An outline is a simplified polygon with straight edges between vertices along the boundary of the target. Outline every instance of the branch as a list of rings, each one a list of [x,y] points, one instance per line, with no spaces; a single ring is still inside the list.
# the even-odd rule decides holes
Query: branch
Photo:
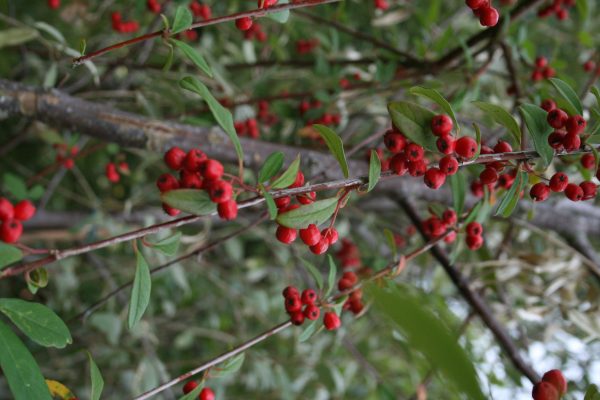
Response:
[[[452,265],[444,251],[438,246],[432,246],[431,251],[432,255],[438,260],[460,293],[491,331],[515,367],[520,371],[533,383],[537,383],[540,379],[539,375],[522,359],[518,349],[503,326],[496,320],[488,306],[480,296],[469,287],[469,283],[465,277]],[[422,229],[422,221],[414,207],[404,198],[399,196],[395,199],[405,211],[424,239],[428,238]]]

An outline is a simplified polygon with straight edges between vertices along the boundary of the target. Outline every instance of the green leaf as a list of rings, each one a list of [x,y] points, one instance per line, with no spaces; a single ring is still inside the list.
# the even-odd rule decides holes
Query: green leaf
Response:
[[[516,143],[520,144],[521,138],[521,132],[518,124],[514,117],[503,108],[499,106],[492,104],[484,102],[475,101],[473,104],[482,110],[488,115],[496,122],[502,125],[507,128],[512,135],[516,142]]]
[[[323,287],[323,277],[320,271],[313,264],[306,260],[302,258],[300,258],[305,267],[314,279],[318,289],[322,289]]]
[[[206,215],[215,212],[216,206],[210,199],[209,195],[204,190],[192,189],[176,189],[161,193],[161,201],[176,209],[196,215]]]
[[[598,170],[600,163],[600,155],[597,149],[593,146],[589,146],[594,156],[595,162],[595,164],[594,171],[598,171]]]
[[[269,214],[270,219],[273,220],[275,219],[278,213],[277,205],[276,204],[271,194],[265,189],[264,185],[260,184],[259,183],[259,188],[261,193],[265,199],[265,200]]]
[[[178,6],[176,12],[175,17],[173,23],[172,34],[175,34],[187,29],[192,25],[193,21],[193,16],[190,10],[185,6]]]
[[[196,66],[210,77],[213,77],[213,73],[212,70],[201,54],[194,48],[186,43],[179,40],[174,39],[170,39],[171,44],[172,43],[182,51],[186,57],[188,57]]]
[[[86,40],[82,38],[80,41],[79,50],[80,55],[83,56],[85,55],[85,53],[87,45]]]
[[[476,220],[480,210],[481,210],[484,200],[481,200],[474,205],[469,212],[467,216],[463,222],[463,225],[465,225]]]
[[[371,153],[369,167],[369,176],[368,187],[367,191],[369,192],[375,187],[378,182],[380,178],[381,172],[381,162],[377,153],[375,150],[371,150]]]
[[[585,394],[584,400],[600,400],[600,391],[597,385],[593,384],[591,385],[590,385]]]
[[[179,398],[178,400],[195,400],[199,399],[199,395],[201,391],[202,391],[204,387],[204,383],[200,383],[196,388],[187,394]]]
[[[418,351],[424,355],[432,365],[456,387],[467,398],[474,400],[487,398],[482,392],[478,381],[476,371],[465,350],[461,348],[455,336],[437,316],[427,308],[427,297],[426,293],[411,294],[411,288],[395,285],[388,291],[373,285],[368,289],[373,298],[375,307],[390,319],[401,331],[410,349]]]
[[[526,172],[520,171],[517,175],[512,185],[509,190],[505,194],[496,211],[495,215],[501,215],[505,218],[509,217],[515,209],[520,197],[520,193],[528,182],[528,176]]]
[[[168,43],[165,43],[169,50],[168,53],[166,61],[162,69],[163,72],[167,72],[171,69],[174,58],[174,48],[172,44],[167,42]]]
[[[402,101],[390,103],[388,106],[388,110],[392,119],[394,126],[400,130],[405,136],[413,142],[418,144],[431,151],[438,152],[436,144],[436,137],[431,132],[430,123],[435,114],[431,111],[419,105],[410,102]]]
[[[260,170],[258,178],[258,182],[261,183],[266,182],[277,174],[283,166],[284,158],[284,154],[279,151],[273,153],[268,156]]]
[[[21,45],[22,44],[37,38],[39,34],[37,30],[27,27],[14,27],[16,28],[11,28],[0,31],[0,49],[5,47]]]
[[[459,173],[450,176],[450,184],[452,195],[453,201],[453,205],[454,209],[459,216],[461,215],[463,210],[466,196],[466,189],[467,185],[466,181],[465,174]]]
[[[545,166],[548,166],[552,161],[555,152],[548,142],[548,138],[554,129],[547,124],[547,112],[541,108],[534,104],[523,104],[519,109],[532,139],[536,151],[540,156]]]
[[[294,161],[290,165],[286,171],[277,179],[275,181],[271,186],[273,189],[277,189],[286,188],[292,184],[293,184],[296,179],[299,170],[300,164],[300,155],[298,155]]]
[[[318,318],[317,320],[310,321],[310,322],[303,331],[300,335],[298,339],[301,343],[306,341],[312,337],[317,331],[320,326],[320,322]]]
[[[481,150],[481,132],[479,126],[475,123],[473,123],[473,127],[475,131],[476,136],[477,150],[473,157],[473,159],[476,159],[478,157],[479,157]]]
[[[230,111],[222,106],[213,96],[205,85],[200,82],[200,80],[194,77],[189,76],[184,78],[180,81],[180,87],[198,94],[205,100],[217,122],[228,135],[233,144],[240,162],[243,162],[244,158],[243,150],[233,123],[233,118]]]
[[[290,11],[289,10],[285,10],[280,12],[267,14],[267,17],[280,23],[286,23],[288,20],[290,15]],[[277,5],[285,4],[289,3],[289,0],[280,0]]]
[[[178,232],[173,235],[159,241],[155,243],[149,243],[152,248],[159,251],[164,254],[168,256],[172,256],[176,254],[179,248],[180,244],[180,240],[182,235],[181,232]]]
[[[349,171],[343,144],[342,139],[333,130],[326,126],[318,124],[312,126],[319,132],[321,136],[324,140],[332,154],[338,162],[342,170],[344,177],[347,178],[349,177]]]
[[[409,91],[411,94],[423,96],[428,98],[438,104],[445,113],[451,117],[453,121],[456,128],[457,132],[460,132],[460,128],[454,112],[450,104],[437,90],[416,86],[410,89]]]
[[[591,88],[591,93],[595,96],[597,105],[597,107],[600,111],[600,91],[595,86]]]
[[[21,260],[23,258],[23,254],[21,250],[16,247],[12,246],[0,241],[0,270],[11,264]]]
[[[148,264],[140,251],[136,251],[136,269],[129,307],[128,318],[128,323],[129,329],[132,329],[141,319],[150,302],[151,286],[151,277]]]
[[[566,102],[565,107],[567,112],[571,115],[583,115],[583,108],[579,98],[575,91],[568,84],[561,80],[556,78],[550,78],[549,81],[555,88],[561,96]]]
[[[240,369],[244,362],[245,358],[245,353],[240,353],[226,361],[219,367],[211,369],[211,378],[226,377],[224,376],[230,375],[236,372]]]
[[[24,180],[18,176],[14,174],[10,173],[5,173],[3,176],[3,186],[18,200],[22,200],[26,198],[28,193],[27,186]]]
[[[312,224],[319,225],[328,220],[334,212],[338,202],[338,197],[316,201],[310,204],[300,206],[300,207],[278,215],[276,220],[279,224],[290,228],[303,229]]]
[[[38,289],[46,287],[48,283],[48,274],[46,268],[40,268],[33,271],[28,275],[26,275],[26,281],[30,292],[34,294],[37,293]]]
[[[94,361],[90,352],[87,352],[90,368],[91,387],[90,400],[100,400],[104,385],[104,381],[100,371],[98,367]]]
[[[35,342],[43,346],[48,347],[64,348],[68,344],[72,344],[72,338],[68,328],[62,320],[49,308],[41,304],[12,298],[4,298],[0,300],[0,312],[4,313],[22,332]]]
[[[7,325],[0,321],[0,358],[0,366],[7,381],[11,391],[14,400],[52,400],[48,387],[40,370],[35,360],[29,351],[21,341]]]
[[[333,258],[329,253],[328,256],[329,271],[328,278],[328,285],[327,290],[324,296],[326,298],[330,295],[335,286],[336,280],[337,271],[337,267]]]
[[[392,252],[394,260],[397,256],[397,246],[394,234],[390,229],[386,228],[385,228],[383,232],[385,237]]]

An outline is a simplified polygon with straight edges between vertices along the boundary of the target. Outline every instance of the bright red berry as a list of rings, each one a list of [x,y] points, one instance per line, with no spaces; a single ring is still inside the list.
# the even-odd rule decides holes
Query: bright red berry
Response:
[[[440,152],[447,155],[452,154],[455,150],[456,141],[453,137],[449,135],[439,137],[436,141],[436,146]]]
[[[559,400],[560,397],[555,387],[551,384],[547,382],[541,381],[534,385],[532,390],[532,394],[533,400]]]
[[[293,286],[288,286],[283,290],[282,294],[284,298],[293,297],[298,297],[301,295],[300,294],[297,288]]]
[[[512,148],[510,144],[508,142],[500,140],[494,147],[494,149],[493,147],[494,153],[501,153],[512,152]]]
[[[310,251],[314,254],[319,255],[324,253],[328,250],[329,244],[329,240],[327,239],[329,238],[321,237],[320,241],[314,245],[310,247]]]
[[[219,203],[217,209],[219,217],[225,220],[232,220],[236,218],[238,213],[238,207],[236,201],[233,199],[227,201]]]
[[[550,189],[554,192],[563,192],[567,186],[569,182],[568,176],[565,173],[559,172],[553,175],[550,180]]]
[[[546,67],[548,64],[548,59],[542,56],[538,56],[535,60],[535,66],[540,69]]]
[[[315,291],[312,289],[304,289],[301,295],[301,300],[302,304],[307,305],[314,304],[317,299],[317,295]]]
[[[172,207],[165,203],[163,203],[162,206],[164,212],[170,216],[176,216],[180,214],[181,212],[181,211],[177,209]]]
[[[530,196],[534,201],[539,202],[545,201],[549,196],[550,192],[550,189],[548,185],[543,182],[539,182],[532,186],[530,190]]]
[[[105,174],[107,178],[110,182],[115,183],[119,182],[120,178],[120,176],[117,171],[116,165],[111,162],[106,165],[105,170]]]
[[[252,27],[253,23],[252,19],[249,17],[242,17],[237,19],[235,23],[237,28],[242,31],[247,31]]]
[[[481,236],[483,232],[483,228],[481,224],[478,222],[474,221],[469,223],[466,227],[466,231],[467,235],[472,236]]]
[[[548,112],[556,108],[557,106],[555,102],[553,100],[549,99],[544,99],[541,104],[541,108]]]
[[[491,167],[492,166],[488,166],[480,173],[479,177],[482,184],[490,184],[495,183],[498,179],[498,174],[495,168]]]
[[[405,174],[408,170],[408,163],[406,157],[404,153],[400,153],[391,158],[389,168],[396,174],[401,176]]]
[[[209,191],[209,195],[212,202],[217,203],[222,203],[227,202],[232,199],[233,193],[233,189],[232,184],[226,181],[220,180],[213,183]]]
[[[435,190],[441,187],[444,183],[446,178],[446,174],[438,168],[432,167],[425,172],[424,179],[425,184],[430,188]]]
[[[458,171],[459,165],[458,160],[454,157],[450,155],[448,155],[439,160],[439,167],[442,172],[449,176],[454,174]]]
[[[191,392],[197,387],[198,387],[198,383],[195,381],[188,381],[183,387],[183,393],[186,394],[190,393]]]
[[[218,161],[213,159],[209,159],[200,164],[200,172],[205,179],[214,180],[220,179],[223,175],[224,171],[223,165]]]
[[[451,209],[448,209],[443,212],[442,216],[442,220],[444,224],[449,225],[454,225],[457,221],[457,215],[455,211]]]
[[[405,152],[406,156],[406,157],[409,161],[414,162],[418,161],[422,159],[423,159],[424,153],[424,148],[419,145],[415,143],[411,143],[406,146]]]
[[[427,169],[427,163],[426,159],[422,159],[415,162],[409,162],[408,165],[408,171],[411,176],[416,177],[423,176],[425,173]]]
[[[569,183],[566,188],[565,190],[565,194],[567,198],[573,201],[578,201],[582,200],[584,195],[583,190],[581,187],[576,184],[572,183]]]
[[[168,173],[164,173],[166,174],[163,174],[157,179],[156,184],[160,192],[163,193],[172,190],[177,189],[180,187],[179,182],[174,176]]]
[[[564,127],[569,117],[567,113],[561,109],[556,108],[547,113],[547,121],[549,125],[556,129],[560,129]]]
[[[597,190],[597,188],[596,184],[590,181],[585,181],[579,184],[583,192],[583,195],[582,200],[589,200],[595,198]]]
[[[281,242],[285,244],[289,244],[291,243],[296,239],[297,235],[297,230],[292,228],[285,227],[280,225],[277,229],[276,234],[276,238]]]
[[[558,151],[562,150],[563,148],[563,142],[564,138],[566,135],[566,133],[562,131],[555,131],[549,135],[548,138],[548,144],[554,149]]]
[[[316,193],[317,192],[313,191],[311,192],[296,196],[296,198],[298,202],[304,205],[313,203],[316,199]]]
[[[334,312],[326,312],[323,319],[324,325],[327,330],[334,330],[338,329],[341,325],[341,321],[338,315]]]
[[[589,153],[583,155],[580,161],[582,166],[587,169],[592,170],[595,168],[595,158],[593,154]]]
[[[479,9],[481,13],[479,17],[480,23],[481,25],[489,27],[495,26],[498,22],[499,18],[499,12],[493,7],[488,7]]]
[[[183,163],[183,167],[190,172],[196,172],[200,171],[200,168],[203,162],[208,159],[207,155],[199,149],[191,149],[186,155]]]
[[[560,370],[555,369],[546,372],[543,376],[542,379],[543,382],[547,382],[554,386],[554,387],[560,395],[567,393],[567,382],[564,376]]]
[[[473,251],[479,249],[483,244],[484,240],[483,240],[482,236],[474,235],[467,235],[466,239],[466,243],[468,248]]]
[[[433,117],[431,121],[431,129],[433,134],[437,136],[444,136],[449,135],[452,130],[453,126],[453,121],[449,116],[444,114],[440,114]]]
[[[498,186],[502,188],[507,189],[511,187],[513,182],[514,182],[515,177],[513,176],[509,173],[505,173],[505,174],[500,175],[498,179]]]
[[[33,217],[36,211],[36,209],[32,202],[28,200],[24,200],[17,203],[14,207],[14,218],[21,221],[26,221]]]
[[[215,400],[215,395],[212,389],[210,388],[206,387],[202,389],[199,396],[199,400]]]
[[[286,311],[290,314],[295,313],[300,311],[302,307],[302,303],[300,299],[300,297],[295,296],[285,297],[285,307]]]
[[[56,9],[60,7],[60,0],[48,0],[48,7],[51,9]]]
[[[478,9],[487,5],[489,3],[485,0],[466,0],[466,4],[470,9],[474,10]]]
[[[406,144],[406,140],[404,136],[398,133],[395,133],[391,130],[389,130],[384,137],[384,143],[386,147],[390,152],[395,153],[399,153],[405,148]]]
[[[569,152],[574,151],[579,149],[581,145],[581,139],[579,135],[574,133],[568,133],[563,137],[562,144],[564,148],[567,152]]]
[[[203,183],[199,173],[195,172],[190,172],[186,170],[182,170],[180,174],[180,178],[179,183],[182,188],[196,189],[200,189],[203,187]]]
[[[566,122],[566,127],[568,134],[579,134],[583,132],[587,124],[584,118],[580,115],[569,116]]]
[[[321,239],[321,233],[315,224],[310,224],[308,227],[299,231],[301,240],[308,246],[313,246],[317,244]]]
[[[179,170],[183,168],[184,161],[186,157],[185,151],[178,147],[173,147],[167,151],[164,155],[164,162],[170,169],[175,170]]]
[[[472,158],[476,154],[478,146],[476,140],[468,136],[464,136],[457,140],[455,148],[456,153],[460,156],[467,159]]]
[[[9,219],[2,222],[0,228],[0,239],[6,243],[13,243],[17,242],[23,232],[23,228],[21,222],[13,219]]]
[[[294,188],[303,186],[305,181],[305,178],[302,172],[300,171],[298,171],[295,181],[288,187],[290,188]]]
[[[334,245],[338,240],[339,236],[338,231],[333,227],[329,228],[324,228],[321,232],[322,237],[324,237],[328,239],[329,245],[330,246]]]
[[[313,304],[309,304],[304,310],[303,313],[306,319],[313,320],[319,319],[318,318],[320,314],[320,308]]]
[[[3,221],[14,218],[14,208],[12,204],[8,199],[4,198],[0,198],[0,221]]]

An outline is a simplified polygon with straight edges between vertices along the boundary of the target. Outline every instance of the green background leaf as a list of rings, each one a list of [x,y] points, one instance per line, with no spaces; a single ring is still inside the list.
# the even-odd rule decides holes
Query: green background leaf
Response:
[[[312,126],[319,132],[321,136],[324,140],[333,156],[338,162],[342,170],[344,177],[347,178],[349,177],[349,171],[343,144],[342,140],[338,134],[328,127],[323,125],[316,124]]]
[[[432,134],[430,126],[431,120],[435,115],[433,112],[419,105],[406,101],[392,102],[388,106],[388,110],[392,119],[394,126],[400,130],[405,136],[413,142],[418,144],[431,151],[438,152],[436,141],[437,137]]]
[[[559,79],[555,78],[550,78],[549,80],[550,82],[566,102],[565,107],[567,112],[571,115],[583,115],[583,108],[579,97],[570,85]]]
[[[150,271],[147,263],[140,251],[136,251],[136,269],[130,301],[128,316],[128,323],[129,329],[132,329],[141,319],[150,302],[151,286],[152,285]]]
[[[19,261],[23,258],[23,254],[21,250],[16,247],[7,244],[0,241],[0,270],[9,265],[15,262]]]
[[[415,95],[418,95],[426,97],[433,101],[441,107],[444,112],[452,118],[455,127],[457,131],[460,131],[460,128],[454,112],[450,103],[436,90],[417,86],[410,88],[409,92]]]
[[[300,156],[298,155],[294,161],[290,165],[282,175],[274,181],[271,187],[274,189],[279,189],[286,188],[292,184],[293,184],[297,176],[300,166]]]
[[[186,43],[175,39],[170,39],[170,42],[180,49],[196,66],[210,77],[213,77],[213,73],[212,70],[199,51]]]
[[[93,359],[91,353],[87,352],[90,367],[91,389],[90,400],[100,400],[101,396],[104,386],[104,381],[100,371]]]
[[[190,11],[187,6],[179,6],[177,7],[172,27],[172,33],[175,34],[187,29],[192,25],[193,19],[192,13]]]
[[[368,187],[367,191],[369,192],[375,187],[378,182],[380,178],[381,172],[381,162],[379,158],[378,154],[375,150],[371,150],[370,160],[369,167],[369,176]]]
[[[259,173],[258,180],[259,184],[267,181],[273,177],[280,171],[283,166],[284,158],[284,154],[280,150],[269,155],[265,161]]]
[[[518,124],[514,117],[503,108],[497,105],[484,102],[476,101],[472,103],[482,110],[488,115],[496,122],[506,127],[509,131],[517,144],[520,144],[521,138],[521,132]]]

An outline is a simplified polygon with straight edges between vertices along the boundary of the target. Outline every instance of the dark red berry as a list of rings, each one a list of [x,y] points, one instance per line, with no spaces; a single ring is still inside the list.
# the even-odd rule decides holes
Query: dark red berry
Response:
[[[291,201],[291,197],[289,196],[284,196],[286,197],[282,197],[275,199],[275,203],[278,209],[280,209],[285,208],[289,206]]]
[[[475,10],[485,6],[489,4],[487,0],[466,0],[466,4],[470,9]]]
[[[500,140],[493,148],[494,153],[501,153],[512,152],[512,148],[510,144],[508,142]]]
[[[298,297],[301,295],[300,294],[297,288],[293,286],[287,286],[282,292],[282,294],[284,298],[293,297]]]
[[[493,7],[488,7],[480,9],[480,15],[479,19],[481,25],[489,27],[495,26],[498,22],[499,18],[499,14],[498,10]]]
[[[562,131],[554,131],[553,133],[549,135],[548,140],[549,145],[554,149],[557,150],[561,150],[563,147],[563,142],[564,138],[566,135],[566,133]]]
[[[542,377],[542,381],[549,383],[557,390],[558,394],[562,395],[567,392],[567,382],[564,376],[560,370],[555,369],[546,372]]]
[[[4,198],[0,198],[0,221],[3,221],[14,218],[14,208],[12,204],[8,199]]]
[[[167,151],[164,155],[164,161],[167,166],[171,169],[176,171],[182,169],[184,164],[184,161],[186,157],[186,152],[178,147],[173,147]]]
[[[406,146],[405,153],[407,159],[412,162],[415,162],[420,160],[423,159],[424,153],[424,148],[415,143],[411,143]]]
[[[440,114],[433,117],[431,121],[431,129],[433,134],[437,136],[444,136],[448,135],[452,131],[453,125],[453,121],[449,116],[444,114]]]
[[[436,145],[438,149],[441,153],[446,154],[448,155],[453,153],[455,150],[456,141],[453,137],[449,135],[439,137],[436,141]]]
[[[423,176],[425,173],[427,169],[427,163],[426,159],[422,159],[415,162],[409,162],[408,165],[408,171],[411,176],[416,177]]]
[[[22,200],[14,206],[14,218],[21,221],[26,221],[33,217],[36,211],[36,209],[32,202],[28,200]]]
[[[218,161],[213,159],[209,159],[201,163],[199,170],[202,176],[206,179],[212,180],[216,180],[220,179],[223,175],[224,171],[223,165]]]
[[[161,193],[180,188],[178,180],[172,175],[168,173],[165,173],[160,176],[156,182],[156,184],[158,188]]]
[[[302,303],[299,297],[295,296],[285,297],[285,307],[286,311],[290,314],[300,311],[302,307]]]
[[[458,171],[459,165],[458,161],[455,157],[448,155],[439,160],[439,167],[442,172],[449,176],[454,174]]]
[[[568,152],[574,151],[579,149],[581,145],[581,139],[579,135],[577,134],[572,133],[568,133],[563,137],[562,144],[564,148],[564,149]]]
[[[183,387],[183,393],[186,394],[190,393],[191,392],[197,387],[198,387],[198,383],[195,381],[188,381]]]
[[[386,147],[390,152],[395,153],[399,153],[405,148],[406,144],[406,140],[404,136],[398,133],[395,133],[391,130],[389,130],[384,137],[384,143]]]
[[[479,249],[483,244],[484,240],[483,240],[482,236],[474,235],[467,235],[466,239],[466,243],[468,248],[473,251]]]
[[[444,183],[447,175],[438,168],[434,167],[427,170],[424,175],[424,181],[427,186],[432,189],[437,189],[441,187]]]
[[[209,195],[212,202],[217,203],[222,203],[227,202],[232,199],[233,193],[233,188],[230,182],[220,180],[213,183],[212,184],[209,191]]]
[[[532,396],[533,400],[559,400],[560,397],[555,387],[551,384],[545,381],[541,381],[534,385],[532,391]]]
[[[304,289],[301,295],[301,300],[302,304],[306,305],[313,304],[317,300],[317,296],[315,291],[312,289]]]
[[[295,196],[298,201],[298,202],[304,205],[313,203],[316,199],[316,192],[312,191],[313,192],[305,193],[306,194]]]
[[[548,112],[556,108],[557,106],[555,102],[553,100],[549,99],[544,99],[541,104],[541,108]]]
[[[480,173],[479,177],[482,184],[490,184],[495,183],[498,179],[498,174],[495,168],[488,166]]]
[[[597,185],[594,183],[590,181],[585,181],[579,184],[583,192],[583,195],[582,200],[589,200],[595,198],[597,190]]]
[[[327,330],[334,330],[338,329],[341,325],[341,321],[338,315],[334,312],[326,312],[323,319],[324,325]]]
[[[304,323],[305,317],[302,311],[298,310],[300,311],[297,311],[290,313],[290,319],[292,323],[293,324],[297,326],[301,325]]]
[[[235,23],[237,28],[242,31],[247,31],[252,27],[253,23],[252,19],[249,17],[242,17],[237,19]]]
[[[320,241],[316,244],[310,247],[310,251],[314,254],[319,255],[324,253],[327,251],[329,246],[329,242],[328,238],[322,237],[321,237]]]
[[[549,125],[556,129],[560,129],[564,127],[569,117],[567,113],[561,109],[556,108],[547,113],[547,121]]]
[[[201,189],[203,186],[202,178],[198,172],[190,172],[186,170],[182,170],[180,175],[180,179],[179,181],[180,187],[184,188],[195,189]]]
[[[539,202],[545,201],[549,196],[550,192],[550,189],[548,185],[543,182],[539,182],[532,186],[530,190],[530,196],[534,201]]]
[[[537,56],[535,60],[535,66],[540,69],[545,67],[548,65],[548,61],[545,57],[541,56]]]
[[[306,319],[313,320],[319,319],[318,318],[320,314],[320,308],[313,304],[309,304],[304,310],[303,313]]]
[[[191,149],[187,154],[184,159],[183,163],[183,167],[190,172],[196,172],[200,171],[201,164],[208,159],[205,153],[197,149]]]
[[[476,140],[468,136],[464,136],[456,141],[455,152],[460,156],[467,159],[472,158],[476,154],[478,146]]]
[[[289,244],[291,243],[296,239],[297,235],[297,230],[292,228],[285,227],[280,225],[277,229],[276,234],[276,238],[281,242],[285,244]]]
[[[322,237],[324,237],[328,239],[329,245],[330,246],[334,245],[338,240],[339,234],[338,236],[338,231],[333,227],[329,228],[324,228],[321,232]]]
[[[589,153],[583,155],[580,161],[582,166],[587,169],[592,170],[595,168],[595,158],[593,154]]]
[[[236,201],[233,199],[227,201],[219,203],[217,207],[219,217],[225,220],[232,220],[236,218],[238,213],[238,207]]]
[[[567,198],[573,201],[578,201],[582,200],[584,195],[583,190],[579,185],[573,183],[569,183],[566,188],[565,190],[565,194]]]
[[[13,243],[17,242],[23,232],[23,228],[21,222],[13,219],[9,219],[2,222],[0,228],[0,240],[6,243]]]
[[[483,232],[483,228],[481,224],[478,222],[474,221],[469,223],[466,227],[466,231],[467,235],[472,236],[481,236]]]
[[[308,227],[299,231],[301,240],[308,246],[313,246],[317,244],[321,239],[321,233],[315,224],[310,224]]]
[[[568,176],[565,173],[559,172],[553,175],[550,180],[550,185],[549,183],[550,189],[554,192],[563,192],[567,186],[569,182]]]
[[[575,115],[569,117],[566,122],[566,128],[568,133],[571,134],[579,134],[583,132],[586,126],[586,122],[582,115]]]
[[[300,171],[298,171],[295,181],[288,187],[290,188],[294,188],[303,186],[304,184],[305,179],[303,173]]]
[[[389,167],[395,174],[400,175],[400,176],[405,174],[408,170],[408,163],[406,159],[406,157],[404,153],[400,153],[395,155],[391,158]]]
[[[457,221],[457,215],[455,211],[451,209],[448,209],[443,212],[442,216],[442,220],[444,224],[449,225],[454,225]]]
[[[181,212],[181,211],[177,209],[172,207],[165,203],[163,203],[162,206],[164,212],[170,216],[176,216],[180,214]]]
[[[505,174],[500,175],[498,179],[498,186],[502,188],[507,189],[511,187],[513,182],[514,182],[515,177],[513,176],[509,173],[505,173]]]

